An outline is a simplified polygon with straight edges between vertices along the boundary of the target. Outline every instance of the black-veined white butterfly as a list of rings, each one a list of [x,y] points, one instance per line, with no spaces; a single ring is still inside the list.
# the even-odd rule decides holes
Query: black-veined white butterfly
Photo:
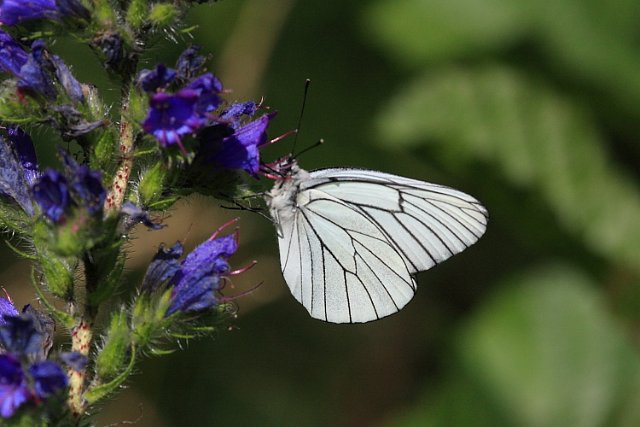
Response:
[[[460,191],[448,187],[370,170],[332,168],[307,172],[299,167],[295,159],[288,157],[276,163],[274,170],[278,172],[275,185],[265,196],[272,217],[278,228],[280,258],[283,275],[293,295],[308,311],[313,318],[335,323],[355,323],[376,320],[397,312],[410,301],[416,290],[415,273],[426,270],[462,251],[478,240],[486,230],[488,214],[484,206],[474,198]]]

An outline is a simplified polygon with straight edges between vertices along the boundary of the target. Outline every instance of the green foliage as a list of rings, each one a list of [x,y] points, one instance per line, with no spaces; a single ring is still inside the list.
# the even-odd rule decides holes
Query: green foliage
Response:
[[[604,426],[621,399],[626,396],[631,387],[637,387],[640,379],[640,360],[609,312],[593,281],[582,273],[565,267],[556,267],[535,271],[507,282],[501,295],[487,302],[478,315],[472,318],[462,336],[460,354],[467,371],[499,405],[515,426]]]
[[[417,65],[469,55],[479,55],[484,52],[511,44],[521,34],[526,33],[529,27],[531,18],[529,9],[535,5],[509,0],[483,0],[479,1],[467,0],[392,0],[374,2],[366,16],[368,25],[391,55],[408,65]]]
[[[537,269],[505,281],[499,293],[485,302],[483,307],[469,319],[459,335],[457,350],[459,363],[452,371],[444,389],[429,399],[433,402],[407,416],[400,425],[461,426],[495,425],[521,427],[569,426],[586,427],[609,425],[615,416],[626,421],[620,425],[637,425],[640,421],[638,412],[628,399],[640,385],[640,359],[609,312],[593,281],[578,270],[563,265]]]
[[[614,263],[620,262],[640,274],[640,195],[637,187],[626,173],[617,170],[601,146],[603,142],[598,130],[583,109],[540,83],[502,65],[465,70],[451,68],[431,73],[408,86],[380,116],[379,130],[382,141],[393,146],[416,145],[426,142],[436,145],[449,162],[483,161],[514,187],[538,192],[566,229],[584,242],[593,252],[608,258]]]
[[[510,230],[530,246],[520,256],[528,260],[540,255],[559,258],[561,267],[534,269],[524,263],[504,262],[496,266],[523,271],[512,279],[496,283],[499,295],[479,302],[478,312],[465,322],[455,347],[457,361],[437,387],[428,388],[420,402],[399,425],[460,426],[634,426],[639,424],[640,360],[613,308],[632,318],[638,318],[640,287],[640,193],[633,167],[637,165],[638,148],[620,142],[620,134],[635,140],[640,130],[636,122],[640,112],[640,57],[636,54],[638,3],[627,0],[607,2],[569,0],[550,2],[503,0],[377,0],[362,15],[375,43],[396,63],[415,74],[402,83],[376,117],[377,142],[389,150],[406,150],[425,155],[442,170],[455,171],[459,179],[473,182],[489,209],[494,227]],[[574,268],[564,267],[567,258],[584,263]],[[495,243],[493,250],[509,244],[509,239]],[[612,279],[612,271],[622,272],[623,278]],[[622,166],[619,151],[627,154]]]

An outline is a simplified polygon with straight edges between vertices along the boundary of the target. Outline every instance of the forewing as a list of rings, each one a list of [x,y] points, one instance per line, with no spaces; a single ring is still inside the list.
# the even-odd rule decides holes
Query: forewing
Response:
[[[374,171],[355,169],[326,169],[311,172],[311,178],[301,187],[301,191],[315,191],[336,199],[353,208],[384,233],[385,237],[392,244],[405,260],[410,273],[426,270],[462,251],[478,240],[486,230],[488,215],[483,205],[470,195],[448,187]]]
[[[283,233],[280,239],[281,262],[284,277],[293,295],[309,312],[314,318],[336,323],[348,323],[365,322],[382,318],[398,311],[412,298],[415,291],[415,282],[403,257],[375,222],[359,208],[355,207],[317,191],[311,190],[302,195],[308,201],[299,207],[295,214],[293,223],[283,227]]]

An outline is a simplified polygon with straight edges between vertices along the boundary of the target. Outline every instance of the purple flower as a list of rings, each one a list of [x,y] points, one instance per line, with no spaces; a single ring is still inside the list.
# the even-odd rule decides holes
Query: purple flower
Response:
[[[45,44],[43,40],[37,40],[32,43],[31,50],[31,54],[25,64],[20,70],[18,76],[18,87],[23,90],[30,90],[41,94],[51,100],[55,99],[58,94],[53,82],[57,80],[71,100],[78,102],[84,101],[84,96],[81,84],[77,81],[61,58],[48,52]]]
[[[54,100],[58,93],[54,82],[58,81],[72,101],[81,102],[85,99],[81,84],[77,81],[63,61],[59,57],[48,52],[43,40],[35,40],[31,46],[31,53],[28,53],[6,33],[0,30],[0,70],[13,75],[17,80],[17,87],[23,91],[39,94],[50,100]]]
[[[149,93],[153,93],[160,89],[166,88],[176,77],[176,72],[173,68],[168,68],[162,64],[158,64],[153,70],[142,70],[138,78],[138,82],[144,91]]]
[[[32,148],[27,147],[28,141],[18,136],[18,140],[16,145],[16,135],[9,134],[9,143],[0,137],[0,194],[7,196],[17,202],[28,215],[33,215],[34,211],[30,193],[28,180],[33,177],[33,170],[25,168],[25,162],[29,168],[34,164],[28,164],[34,160],[31,156],[34,152],[28,153]]]
[[[205,163],[209,163],[221,168],[230,169],[242,169],[254,176],[258,174],[260,161],[259,154],[259,147],[268,141],[267,128],[275,114],[267,114],[236,129],[228,125],[217,125],[204,131],[200,135],[201,146],[198,154]]]
[[[55,0],[4,0],[0,5],[0,23],[11,26],[27,21],[31,20],[44,18],[55,19],[59,18],[59,12]]]
[[[31,52],[26,63],[22,67],[17,75],[18,79],[18,88],[22,90],[38,93],[50,100],[54,100],[57,94],[52,77],[49,72],[50,68],[50,64],[46,52],[44,40],[36,40],[32,43]]]
[[[177,312],[189,312],[203,310],[217,305],[219,301],[216,293],[220,288],[220,282],[223,276],[229,272],[229,265],[227,259],[237,251],[237,235],[234,234],[222,237],[216,237],[220,229],[208,240],[198,246],[180,263],[179,259],[183,253],[183,246],[178,241],[173,247],[166,249],[161,246],[151,262],[143,280],[142,291],[152,293],[163,287],[172,287],[172,298],[171,303],[164,316],[167,317]]]
[[[9,26],[20,24],[26,21],[45,18],[55,20],[59,19],[64,16],[72,16],[88,20],[91,17],[89,11],[77,0],[3,0],[0,4],[0,23]]]
[[[5,418],[11,417],[21,405],[29,400],[31,396],[25,376],[19,361],[9,354],[2,354],[0,357],[0,415]]]
[[[8,34],[0,29],[0,70],[15,76],[19,74],[21,68],[27,61],[29,56],[25,50]]]
[[[142,290],[148,292],[153,292],[170,279],[174,277],[180,268],[180,262],[177,260],[183,255],[183,247],[180,242],[176,242],[171,248],[167,249],[161,245],[148,267],[142,282]]]
[[[0,345],[5,351],[21,355],[34,354],[40,352],[43,342],[43,336],[37,331],[33,317],[26,315],[20,316],[4,316],[5,323],[0,326]]]
[[[200,47],[196,45],[192,45],[183,51],[176,63],[177,77],[184,81],[190,80],[192,78],[197,74],[204,64],[207,59],[203,56],[198,54],[200,50]]]
[[[116,32],[108,32],[97,35],[92,41],[92,45],[102,52],[106,65],[112,69],[117,69],[120,65],[124,57],[124,43],[121,36]]]
[[[145,132],[153,134],[163,147],[178,145],[184,154],[187,155],[181,140],[182,136],[194,133],[198,129],[205,125],[214,117],[210,113],[219,107],[221,100],[219,94],[222,90],[222,84],[213,74],[207,73],[195,79],[182,89],[173,94],[161,92],[153,94],[150,98],[150,109],[142,125]],[[164,71],[156,69],[156,73],[149,76],[143,74],[141,83],[146,85],[148,89],[159,88],[169,77],[174,80],[175,70]]]
[[[106,191],[102,184],[100,172],[91,170],[85,165],[80,165],[76,170],[73,177],[72,188],[76,197],[82,206],[86,207],[90,214],[94,214],[101,212],[106,198]]]
[[[234,130],[241,126],[241,120],[245,115],[247,119],[253,116],[257,110],[258,107],[256,103],[252,101],[242,103],[234,103],[219,115],[221,119],[230,122],[228,123]]]
[[[56,363],[52,361],[44,361],[42,362],[32,364],[29,368],[29,372],[34,382],[35,395],[40,399],[44,399],[66,388],[68,379],[61,367]]]
[[[91,215],[101,212],[106,198],[106,191],[102,184],[100,172],[91,170],[88,166],[79,164],[75,160],[69,153],[63,150],[58,151],[65,167],[65,173],[70,183],[71,196],[78,205],[86,208]]]
[[[45,360],[49,351],[54,328],[52,319],[46,315],[37,311],[27,304],[24,309],[22,315],[12,315],[18,312],[10,301],[0,298],[4,323],[0,325],[0,347],[4,353],[0,357],[0,416],[7,418],[12,416],[20,405],[34,398],[44,399],[65,388],[67,384],[67,375],[57,363]],[[31,364],[27,369],[27,362]]]
[[[61,58],[56,55],[50,55],[50,60],[55,68],[55,72],[57,79],[61,84],[65,91],[72,101],[77,102],[82,102],[84,99],[83,87],[73,75],[67,65],[63,62]]]
[[[17,126],[13,125],[7,126],[7,136],[10,144],[15,154],[23,169],[23,173],[28,185],[32,185],[39,176],[38,164],[35,150],[33,142],[30,136],[23,130]]]
[[[143,129],[148,133],[153,134],[163,147],[167,147],[175,144],[179,146],[183,149],[181,141],[182,136],[192,133],[202,125],[202,120],[200,116],[196,111],[196,106],[198,102],[198,92],[188,89],[183,89],[173,95],[161,92],[153,95],[150,99],[150,109],[147,117],[143,123]]]
[[[54,170],[49,169],[45,171],[32,188],[35,201],[46,216],[56,224],[61,221],[66,210],[70,205],[71,201],[70,199],[68,184],[66,178],[61,174]]]
[[[158,223],[153,222],[149,215],[148,211],[145,210],[131,202],[127,200],[123,205],[121,209],[121,213],[127,216],[130,222],[134,224],[138,223],[142,223],[147,227],[154,230],[158,230],[164,227],[163,225]]]
[[[79,164],[66,152],[60,149],[60,155],[65,166],[65,174],[49,169],[42,174],[32,187],[33,197],[45,216],[55,223],[59,223],[63,220],[65,212],[72,206],[80,206],[86,209],[92,216],[101,212],[106,198],[106,191],[102,184],[100,172],[91,170],[88,166]]]
[[[217,109],[221,102],[221,99],[219,95],[223,88],[220,80],[210,73],[206,73],[191,81],[186,87],[186,89],[191,89],[197,92],[198,98],[196,107],[196,111],[200,114],[203,119],[206,119],[206,114]]]
[[[55,330],[55,323],[52,317],[42,311],[37,310],[28,303],[23,309],[20,317],[24,319],[31,319],[33,322],[33,327],[39,337],[40,344],[36,352],[30,352],[30,356],[36,360],[45,360],[53,344],[53,338]]]
[[[5,298],[0,298],[0,326],[6,324],[5,316],[14,316],[14,317],[19,315],[18,311],[14,305],[9,299]]]
[[[168,316],[178,311],[184,312],[197,311],[212,307],[218,303],[215,291],[219,289],[220,276],[230,270],[226,259],[235,253],[237,249],[236,235],[230,235],[219,238],[207,240],[192,251],[183,261],[180,268],[169,282],[174,285],[171,305],[164,316]]]

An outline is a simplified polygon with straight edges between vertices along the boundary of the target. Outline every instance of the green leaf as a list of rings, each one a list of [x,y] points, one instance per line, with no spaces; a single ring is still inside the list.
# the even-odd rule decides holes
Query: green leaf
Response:
[[[365,16],[365,24],[377,38],[376,41],[391,55],[402,62],[413,65],[472,54],[476,55],[481,51],[493,50],[510,44],[527,30],[530,16],[526,10],[511,0],[382,0],[374,3]]]
[[[544,64],[545,69],[559,70],[564,78],[573,84],[577,82],[587,83],[602,100],[617,110],[622,106],[634,113],[640,101],[640,58],[637,54],[637,40],[639,33],[636,19],[640,13],[640,3],[632,0],[590,1],[578,0],[548,1],[523,0],[381,0],[374,3],[365,15],[365,25],[374,36],[373,40],[394,58],[410,66],[419,66],[439,61],[466,58],[478,58],[487,53],[508,54],[517,48],[519,53],[532,54],[535,63]]]
[[[18,207],[14,207],[8,203],[2,203],[0,206],[0,231],[9,230],[14,233],[21,235],[25,234],[29,230],[28,225],[29,219],[25,212]]]
[[[619,402],[640,386],[640,359],[625,337],[620,327],[607,311],[605,304],[595,290],[595,284],[580,272],[566,267],[549,267],[506,282],[502,293],[487,304],[471,321],[462,335],[459,349],[465,370],[472,380],[481,386],[486,396],[498,404],[513,426],[551,427],[560,426],[586,427],[612,425],[608,423],[620,406]]]
[[[31,281],[35,291],[40,301],[47,309],[49,314],[53,316],[59,323],[69,330],[71,330],[75,324],[73,316],[66,312],[58,309],[50,302],[40,287],[40,284],[36,277],[36,273],[35,269],[32,269],[31,276]]]
[[[446,69],[415,81],[399,94],[378,121],[379,135],[390,146],[412,146],[437,142],[438,151],[451,163],[468,163],[481,160],[517,188],[524,188],[538,192],[554,213],[562,226],[584,242],[594,252],[640,273],[640,196],[634,183],[613,164],[603,150],[601,138],[591,119],[580,108],[543,85],[505,67],[493,66],[472,70]]]
[[[130,354],[129,362],[125,369],[116,377],[111,381],[107,383],[93,386],[85,393],[84,397],[90,405],[95,403],[112,393],[118,390],[131,374],[135,365],[136,357],[135,348],[132,348]]]
[[[166,169],[162,162],[158,162],[142,172],[138,188],[139,192],[140,202],[143,206],[149,206],[156,202],[160,201],[164,183],[167,173]]]
[[[36,239],[34,242],[38,259],[38,271],[41,273],[47,288],[49,292],[58,297],[67,300],[71,298],[73,291],[75,269],[77,265],[77,260],[73,258],[60,257],[48,249],[47,243]]]
[[[130,331],[128,323],[128,313],[123,307],[113,313],[108,330],[105,335],[104,344],[97,356],[96,361],[96,371],[101,381],[109,380],[121,373],[127,362],[129,348],[131,341]]]

